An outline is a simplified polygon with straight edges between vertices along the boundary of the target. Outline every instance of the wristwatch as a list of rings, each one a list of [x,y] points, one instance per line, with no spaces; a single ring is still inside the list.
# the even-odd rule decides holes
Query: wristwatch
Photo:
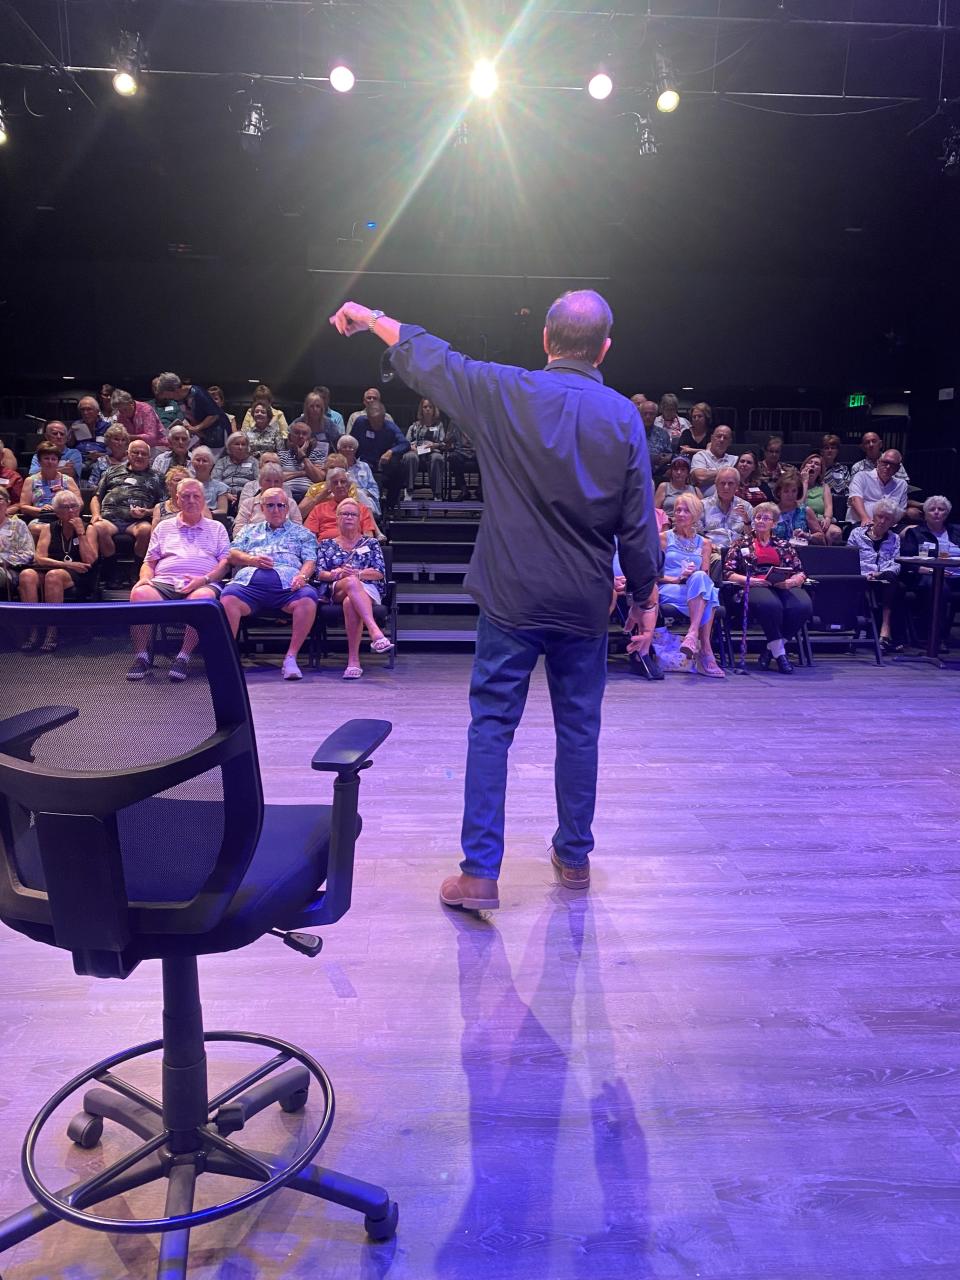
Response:
[[[381,310],[373,310],[371,314],[368,324],[369,331],[374,332],[377,322],[386,314]]]

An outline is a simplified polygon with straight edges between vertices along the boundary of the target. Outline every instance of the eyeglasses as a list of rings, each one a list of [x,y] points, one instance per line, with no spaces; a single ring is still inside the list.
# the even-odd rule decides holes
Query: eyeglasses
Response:
[[[275,509],[282,510],[286,509],[286,504],[281,502],[269,502],[261,504],[264,509]]]

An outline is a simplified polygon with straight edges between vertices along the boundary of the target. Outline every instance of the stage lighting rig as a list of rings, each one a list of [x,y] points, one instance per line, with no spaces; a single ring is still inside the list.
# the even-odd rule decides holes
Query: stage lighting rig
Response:
[[[144,60],[142,39],[139,33],[122,30],[118,49],[115,54],[114,64],[116,69],[112,81],[114,90],[120,95],[126,97],[134,96],[139,91],[139,82]]]
[[[239,130],[241,146],[247,153],[256,154],[260,149],[263,136],[269,126],[267,120],[263,104],[251,98],[242,118]]]
[[[662,113],[671,113],[677,109],[680,101],[680,97],[676,84],[676,77],[672,67],[662,50],[657,48],[654,55],[656,72],[656,108]]]
[[[494,61],[487,58],[480,58],[475,63],[470,78],[470,89],[475,96],[484,99],[489,98],[497,91],[499,80]]]
[[[658,155],[659,147],[649,121],[647,117],[637,112],[623,113],[622,118],[629,119],[632,123],[636,136],[636,145],[637,153],[642,157],[654,156]]]
[[[589,96],[595,100],[602,101],[609,97],[613,90],[614,85],[612,78],[605,69],[600,69],[593,74],[588,83],[587,88]]]
[[[356,80],[355,74],[351,68],[344,63],[339,63],[331,69],[329,78],[331,87],[339,93],[348,93],[354,88]]]

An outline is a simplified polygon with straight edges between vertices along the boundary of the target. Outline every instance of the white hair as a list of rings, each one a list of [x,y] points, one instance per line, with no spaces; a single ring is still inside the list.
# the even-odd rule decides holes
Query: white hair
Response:
[[[942,505],[946,507],[946,513],[948,518],[952,510],[952,505],[948,499],[943,495],[932,495],[923,502],[923,510],[925,517],[933,504]]]
[[[168,372],[158,374],[157,383],[157,396],[165,395],[171,392],[179,392],[183,384],[181,378],[176,373]]]
[[[882,497],[874,504],[873,511],[873,515],[885,515],[890,517],[893,523],[898,523],[903,516],[904,510],[893,498],[887,497]]]

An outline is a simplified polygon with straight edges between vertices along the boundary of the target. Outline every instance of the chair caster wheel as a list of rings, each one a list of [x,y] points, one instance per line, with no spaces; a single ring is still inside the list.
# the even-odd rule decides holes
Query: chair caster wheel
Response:
[[[96,1147],[101,1141],[103,1129],[103,1118],[98,1116],[92,1116],[85,1112],[80,1112],[72,1118],[67,1127],[67,1135],[70,1140],[83,1149],[91,1149]]]
[[[279,1104],[282,1110],[286,1113],[294,1113],[302,1110],[305,1106],[308,1100],[309,1088],[303,1088],[279,1100]]]
[[[391,1200],[384,1218],[373,1219],[366,1215],[364,1221],[365,1230],[369,1238],[379,1242],[391,1239],[395,1234],[397,1229],[399,1212],[397,1202]]]

